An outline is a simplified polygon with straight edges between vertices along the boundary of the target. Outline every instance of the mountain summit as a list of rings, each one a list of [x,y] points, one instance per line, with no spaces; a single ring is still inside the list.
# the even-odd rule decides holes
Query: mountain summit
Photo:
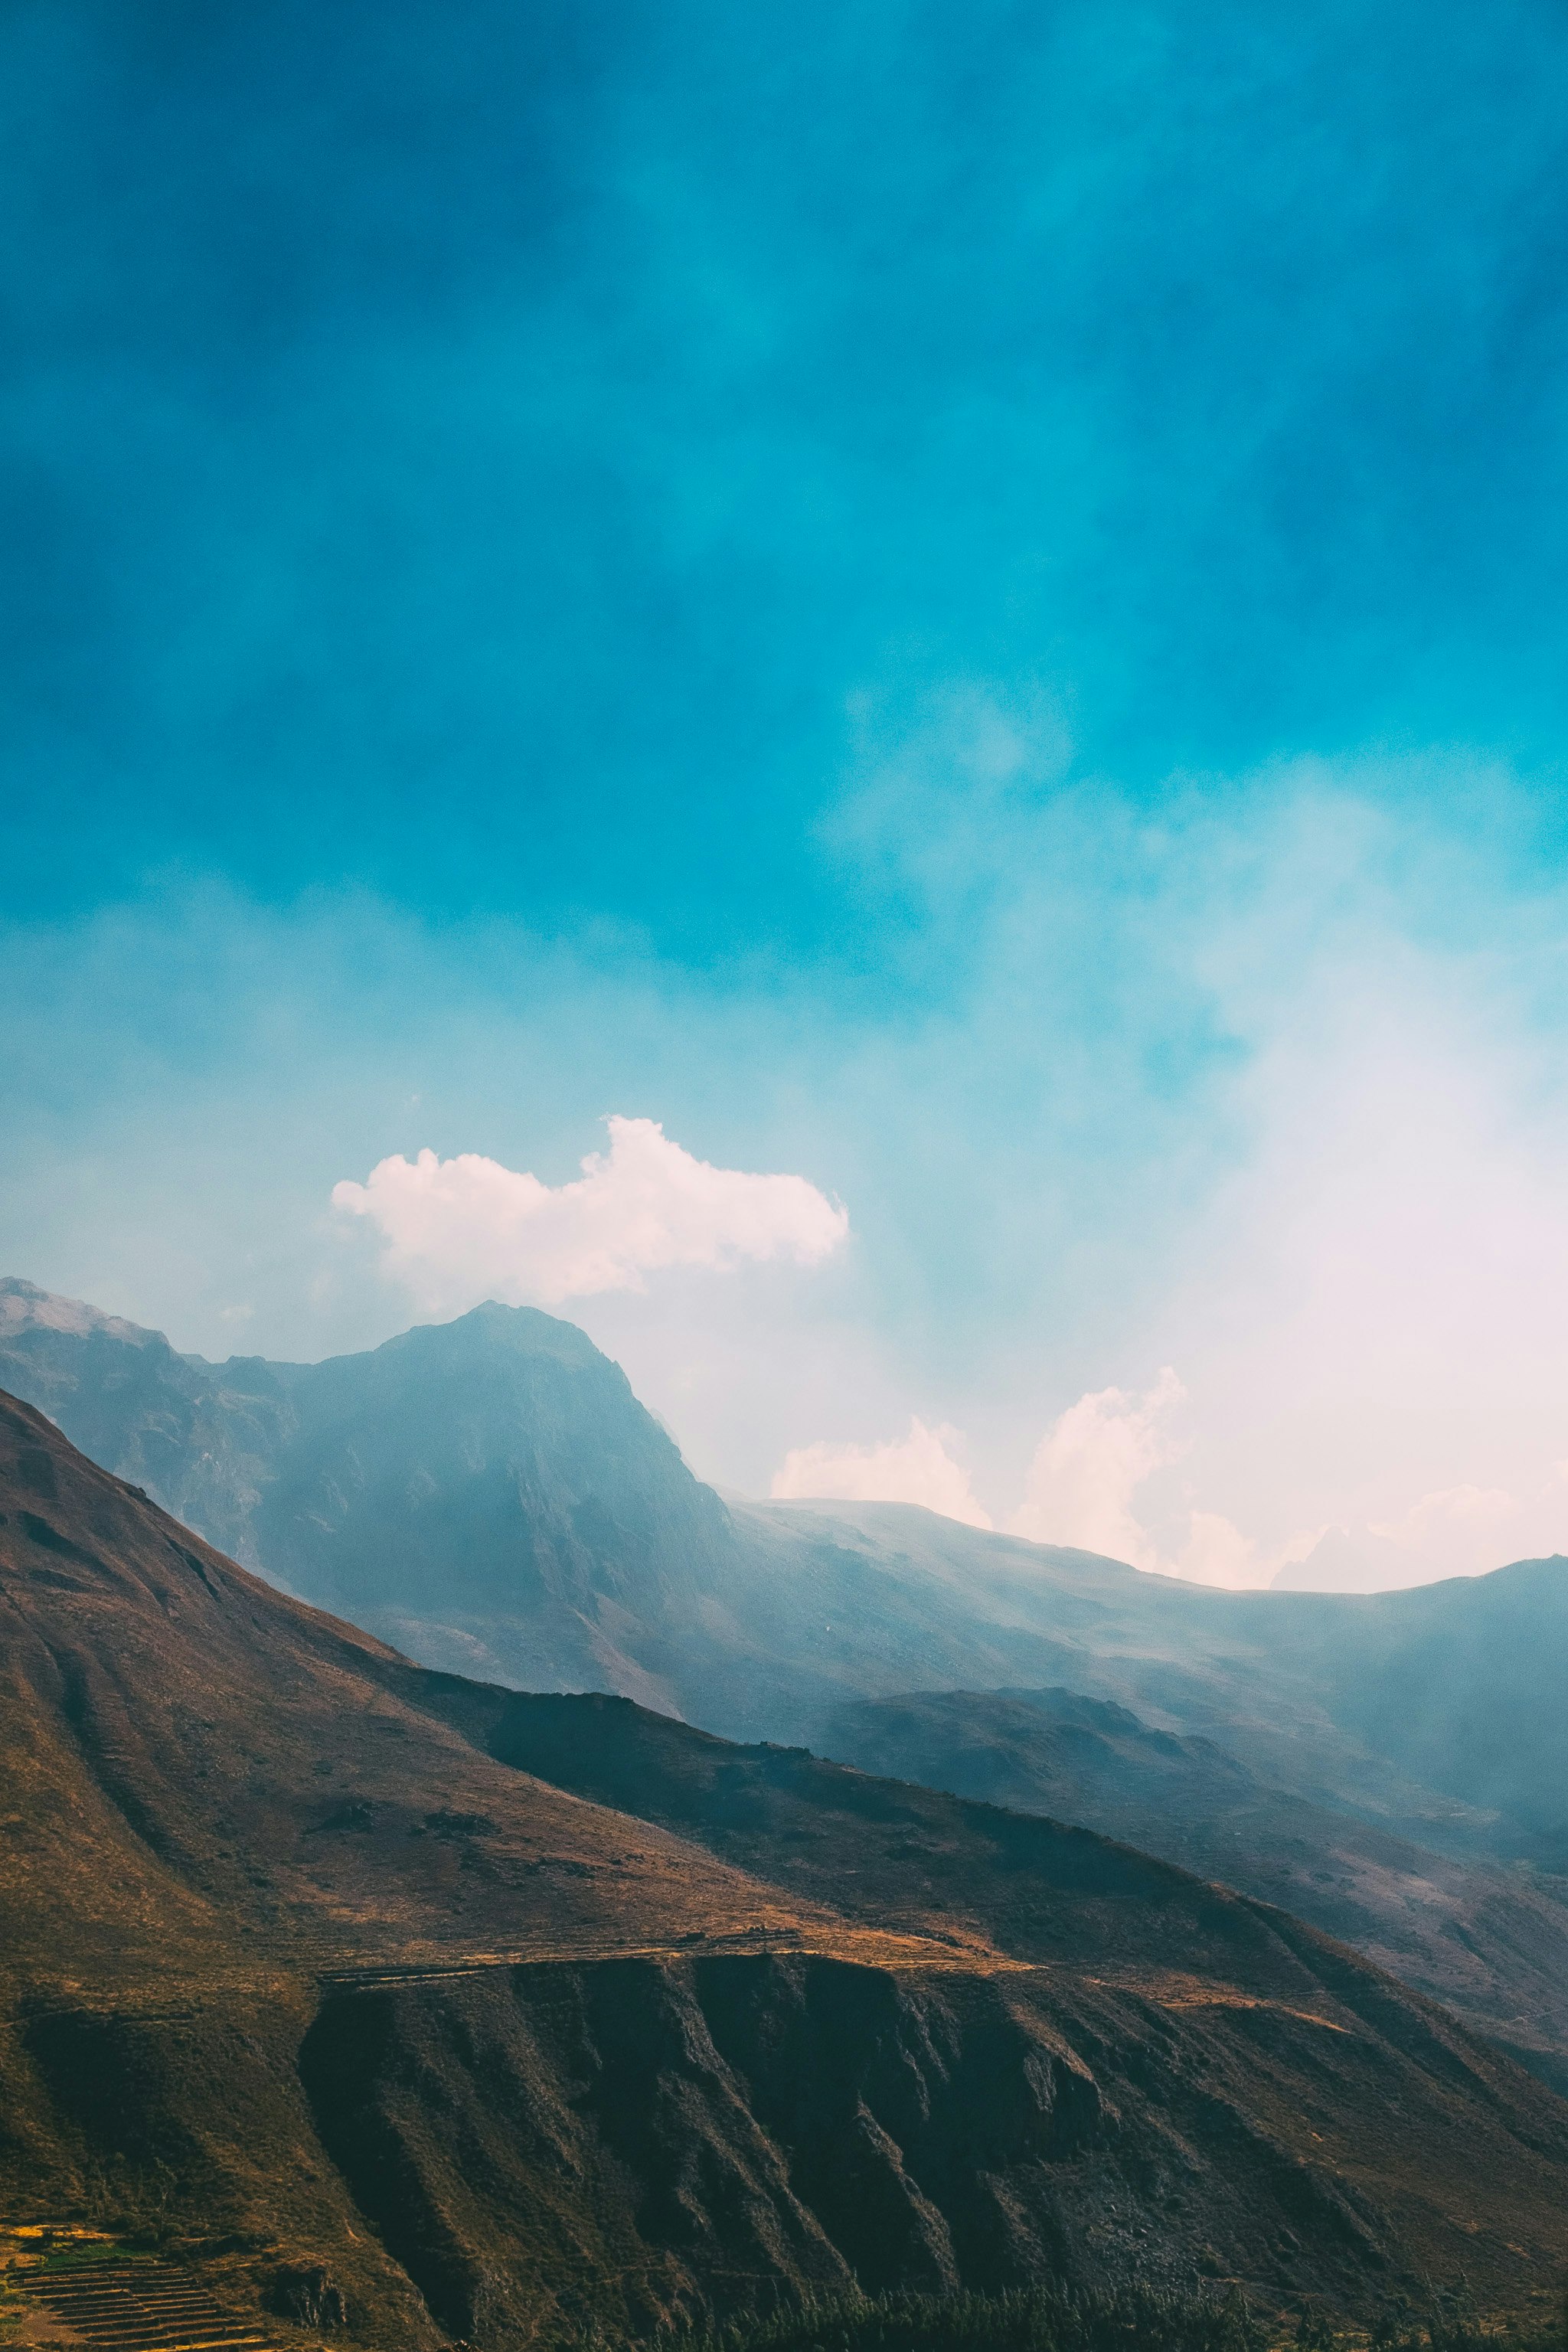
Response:
[[[1220,1591],[1138,1571],[1123,1563],[964,1527],[907,1505],[727,1504],[694,1476],[620,1371],[576,1327],[531,1309],[487,1305],[447,1325],[417,1327],[375,1349],[309,1366],[179,1356],[162,1337],[16,1282],[0,1284],[0,1380],[45,1412],[94,1460],[139,1486],[209,1539],[303,1598],[349,1614],[426,1661],[538,1688],[598,1685],[732,1732],[800,1738],[839,1701],[949,1688],[1065,1687],[1134,1709],[1158,1727],[1217,1738],[1249,1768],[1449,1851],[1505,1853],[1568,1870],[1568,1560],[1519,1562],[1490,1576],[1373,1596]]]
[[[689,1472],[670,1439],[635,1398],[624,1375],[576,1327],[530,1308],[486,1304],[449,1325],[416,1327],[368,1353],[303,1366],[237,1357],[219,1366],[174,1351],[164,1338],[12,1280],[0,1284],[0,1372],[95,1459],[146,1489],[176,1516],[288,1589],[401,1636],[423,1655],[504,1673],[540,1686],[602,1684],[672,1705],[676,1696],[626,1638],[714,1576],[733,1540],[724,1504]]]

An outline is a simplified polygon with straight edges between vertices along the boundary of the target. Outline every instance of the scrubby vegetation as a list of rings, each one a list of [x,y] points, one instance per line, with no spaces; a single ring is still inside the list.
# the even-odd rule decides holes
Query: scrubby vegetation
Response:
[[[1082,2293],[1043,2287],[997,2295],[903,2293],[814,2302],[781,2309],[764,2317],[736,2320],[718,2329],[696,2329],[661,2338],[658,2352],[1267,2352],[1270,2336],[1242,2296],[1185,2295],[1135,2289]]]
[[[1467,2293],[1434,2291],[1423,2310],[1399,2297],[1384,2308],[1364,2336],[1371,2352],[1568,2352],[1568,2304],[1562,2303],[1531,2315],[1489,2320],[1480,2315]],[[1303,2352],[1328,2352],[1348,2339],[1332,2332],[1321,2321],[1303,2323],[1297,2334]]]
[[[789,2305],[769,2315],[668,2333],[657,2340],[655,2352],[1568,2352],[1568,2316],[1547,2312],[1533,2319],[1485,2320],[1460,2296],[1434,2294],[1424,2309],[1397,2298],[1362,2327],[1348,2326],[1315,2308],[1283,2321],[1263,2317],[1241,2294],[1185,2294],[1148,2290],[1085,2291],[1045,2287],[997,2295],[898,2293],[871,2297],[853,2296]]]

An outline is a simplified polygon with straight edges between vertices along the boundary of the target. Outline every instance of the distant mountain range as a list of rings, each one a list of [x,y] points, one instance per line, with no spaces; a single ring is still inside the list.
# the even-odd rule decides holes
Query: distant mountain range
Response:
[[[1437,1998],[1568,2094],[1568,1884],[1531,1868],[1434,1853],[1350,1812],[1306,1799],[1249,1770],[1215,1741],[1153,1729],[1121,1706],[1061,1690],[931,1693],[844,1704],[818,1733],[826,1752],[877,1773],[921,1781],[966,1796],[1079,1822],[1300,1915]]]
[[[458,2336],[507,2349],[849,2285],[1005,2288],[1037,2278],[1179,2286],[1234,2279],[1273,2307],[1309,2297],[1360,2317],[1433,2280],[1506,2309],[1551,2278],[1568,2203],[1568,2105],[1425,2000],[1298,1920],[1085,1831],[881,1780],[781,1747],[737,1747],[619,1698],[531,1696],[424,1668],[253,1577],[78,1453],[43,1414],[0,1397],[0,2198],[7,2213],[95,2223],[204,2257],[253,2310],[284,2279],[309,2274],[362,2344],[426,2352]]]
[[[45,1411],[82,1450],[284,1589],[349,1617],[428,1664],[537,1690],[605,1688],[735,1737],[795,1741],[905,1777],[1078,1820],[1290,1907],[1392,1966],[1560,2082],[1568,2073],[1568,1560],[1520,1562],[1491,1576],[1376,1596],[1215,1592],[1087,1554],[984,1533],[903,1505],[729,1505],[696,1479],[617,1370],[574,1327],[531,1310],[487,1306],[450,1325],[417,1328],[374,1351],[308,1367],[181,1356],[159,1335],[13,1280],[0,1285],[0,1383]]]

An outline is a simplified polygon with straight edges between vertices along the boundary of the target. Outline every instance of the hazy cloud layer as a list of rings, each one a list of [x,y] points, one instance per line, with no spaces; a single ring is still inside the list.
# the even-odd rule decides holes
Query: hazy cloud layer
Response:
[[[560,1302],[616,1359],[705,1476],[761,1493],[789,1454],[901,1451],[913,1414],[964,1468],[974,1509],[1210,1580],[1409,1582],[1568,1548],[1568,1374],[1562,1170],[1568,1159],[1568,882],[1540,847],[1531,801],[1502,772],[1460,758],[1300,763],[1171,798],[1157,825],[1110,792],[1074,793],[1052,719],[978,692],[943,703],[907,740],[877,740],[839,841],[863,892],[893,910],[887,987],[829,990],[799,965],[708,980],[480,924],[447,933],[341,892],[288,911],[173,888],[89,921],[6,928],[7,1151],[0,1155],[0,1264],[221,1357],[236,1347],[294,1360],[377,1342],[409,1320],[410,1276],[424,1312],[454,1312],[488,1290]],[[754,1169],[808,1171],[806,1234],[787,1218],[771,1259],[748,1257],[731,1224],[663,1214],[656,1276],[624,1236],[551,1201],[605,1197],[576,1165],[605,1102],[638,1114],[683,1182],[700,1164],[652,1126],[701,1145],[720,1185]],[[799,1250],[839,1218],[828,1191],[853,1202],[855,1248],[836,1243],[802,1280]],[[324,1209],[335,1178],[375,1167],[359,1218]],[[1149,1416],[1163,1364],[1188,1393]],[[477,1138],[490,1190],[460,1182]],[[578,1288],[590,1270],[637,1286]]]
[[[385,1270],[405,1282],[427,1311],[457,1311],[483,1298],[551,1305],[605,1292],[643,1289],[647,1274],[674,1266],[728,1270],[745,1261],[817,1264],[839,1246],[848,1232],[848,1214],[800,1175],[754,1173],[716,1167],[687,1152],[649,1118],[609,1118],[609,1152],[584,1157],[582,1178],[555,1188],[476,1153],[442,1160],[426,1148],[412,1161],[399,1153],[378,1162],[364,1184],[344,1180],[331,1192],[335,1208],[371,1221],[384,1239]]]
[[[1024,1499],[1005,1521],[1006,1531],[1042,1543],[1095,1552],[1150,1571],[1236,1588],[1267,1583],[1284,1562],[1311,1550],[1321,1529],[1297,1538],[1280,1558],[1266,1558],[1258,1546],[1218,1513],[1191,1508],[1178,1548],[1166,1553],[1140,1515],[1140,1495],[1153,1476],[1181,1461],[1191,1441],[1175,1424],[1188,1394],[1173,1369],[1166,1366],[1150,1389],[1141,1394],[1112,1388],[1086,1394],[1057,1418],[1038,1443],[1026,1469]],[[866,1446],[823,1442],[791,1451],[771,1482],[774,1498],[805,1496],[917,1503],[945,1516],[989,1529],[994,1521],[973,1491],[970,1475],[959,1458],[967,1444],[963,1433],[947,1423],[932,1430],[916,1417],[905,1441]]]
[[[913,1503],[974,1527],[989,1529],[994,1523],[972,1493],[968,1470],[947,1449],[962,1442],[959,1433],[945,1423],[933,1429],[913,1416],[905,1439],[869,1446],[820,1443],[790,1451],[771,1482],[771,1494],[775,1500],[807,1497]]]
[[[168,1331],[181,1348],[319,1358],[492,1291],[567,1304],[710,1476],[757,1492],[792,1452],[905,1455],[919,1414],[990,1514],[1218,1580],[1446,1573],[1568,1543],[1568,291],[1553,203],[1568,110],[1568,13],[1541,4],[1444,12],[1436,40],[1409,2],[1292,12],[1131,0],[1029,10],[657,9],[537,12],[489,1],[200,12],[201,39],[147,35],[192,13],[51,0],[0,12],[0,168],[10,239],[0,819],[0,1265]],[[627,1146],[575,1180],[606,1104],[701,1146],[710,1170],[660,1139],[640,1191]],[[795,1169],[854,1204],[853,1250],[824,1195],[742,1171]],[[1168,1363],[1189,1402],[1151,1404]]]
[[[1185,1401],[1185,1392],[1172,1368],[1166,1367],[1151,1391],[1138,1397],[1113,1387],[1084,1396],[1056,1421],[1040,1442],[1027,1473],[1024,1501],[1008,1520],[1008,1531],[1037,1540],[1103,1553],[1145,1568],[1156,1565],[1152,1548],[1131,1508],[1137,1489],[1157,1470],[1175,1460],[1182,1449],[1168,1425],[1173,1407]]]
[[[1144,1501],[1152,1481],[1183,1464],[1192,1449],[1190,1397],[1173,1368],[1165,1367],[1148,1391],[1110,1389],[1086,1394],[1058,1417],[1040,1440],[1026,1470],[1024,1500],[1004,1520],[1006,1532],[1045,1544],[1093,1551],[1147,1571],[1236,1590],[1375,1591],[1486,1571],[1510,1559],[1553,1550],[1568,1508],[1568,1460],[1526,1496],[1468,1483],[1426,1493],[1391,1518],[1301,1528],[1270,1547],[1217,1511],[1199,1506],[1185,1480],[1180,1507]],[[964,1433],[947,1423],[934,1430],[914,1417],[906,1441],[865,1446],[822,1442],[791,1451],[772,1481],[772,1496],[910,1502],[983,1528],[995,1523],[973,1489]]]
[[[1059,1416],[1042,1438],[1027,1470],[1024,1502],[1006,1522],[1010,1531],[1037,1540],[1104,1553],[1143,1570],[1236,1589],[1268,1583],[1285,1564],[1310,1551],[1321,1530],[1295,1535],[1272,1557],[1220,1512],[1193,1505],[1166,1516],[1167,1525],[1156,1533],[1141,1498],[1154,1475],[1181,1465],[1192,1446],[1188,1391],[1168,1365],[1148,1391],[1138,1394],[1113,1388],[1088,1394]]]

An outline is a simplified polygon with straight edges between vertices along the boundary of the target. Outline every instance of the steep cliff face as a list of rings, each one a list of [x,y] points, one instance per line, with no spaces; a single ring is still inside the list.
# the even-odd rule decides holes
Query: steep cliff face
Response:
[[[453,1326],[417,1328],[365,1356],[331,1360],[289,1375],[295,1432],[277,1457],[251,1518],[257,1558],[292,1589],[399,1637],[414,1626],[455,1665],[487,1659],[499,1636],[512,1664],[541,1683],[613,1681],[646,1696],[665,1695],[658,1664],[624,1638],[659,1616],[685,1614],[732,1541],[725,1506],[688,1471],[672,1442],[635,1399],[623,1373],[572,1326],[530,1310],[483,1307]]]
[[[731,2307],[795,2288],[1000,2283],[1061,2273],[1065,2241],[1051,2179],[1103,2137],[1100,2095],[1085,2068],[996,1981],[963,1973],[910,1977],[799,1956],[518,1969],[504,1978],[341,1993],[323,2007],[300,2061],[322,2138],[361,2205],[443,2326],[468,2336],[523,2322],[545,2294],[564,2313],[585,2309],[615,2280],[634,2323],[680,2308]],[[530,2250],[525,2284],[517,2262],[520,2239]]]
[[[268,1971],[157,2000],[97,1984],[23,2005],[0,2024],[0,2182],[12,2212],[162,2223],[262,2285],[282,2262],[321,2265],[348,2299],[351,2334],[370,2344],[522,2346],[563,2323],[644,2329],[674,2314],[733,2308],[847,2284],[1002,2288],[1043,2279],[1191,2284],[1217,2273],[1271,2302],[1311,2294],[1363,2315],[1388,2294],[1464,2273],[1483,2298],[1521,2296],[1563,2258],[1563,2120],[1391,1990],[1379,1996],[1352,1961],[1338,1993],[1303,1967],[1297,2004],[1188,1976],[1121,1983],[1029,1968],[885,1967],[797,1950],[341,1971],[320,1984]]]

